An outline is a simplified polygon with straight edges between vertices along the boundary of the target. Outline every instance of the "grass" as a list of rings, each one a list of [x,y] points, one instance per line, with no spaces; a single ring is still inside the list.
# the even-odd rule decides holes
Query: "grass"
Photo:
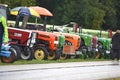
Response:
[[[28,64],[42,64],[55,63],[59,63],[72,62],[82,62],[95,61],[105,61],[107,59],[73,59],[59,60],[38,60],[32,59],[34,60],[20,60],[16,61],[13,63],[4,63],[0,62],[0,65],[15,65]]]
[[[116,78],[112,78],[106,79],[99,79],[102,80],[120,80],[120,77]]]

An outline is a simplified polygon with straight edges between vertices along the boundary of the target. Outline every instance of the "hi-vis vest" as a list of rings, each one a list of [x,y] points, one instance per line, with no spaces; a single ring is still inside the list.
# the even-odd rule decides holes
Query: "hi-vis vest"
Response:
[[[6,19],[2,16],[1,18],[0,16],[0,28],[3,32],[4,37],[3,42],[8,42],[8,28],[6,23]],[[0,36],[1,36],[1,35],[0,34]]]

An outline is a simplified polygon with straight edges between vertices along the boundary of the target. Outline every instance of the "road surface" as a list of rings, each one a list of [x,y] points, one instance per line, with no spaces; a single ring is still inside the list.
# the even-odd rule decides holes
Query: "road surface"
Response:
[[[98,61],[94,62],[79,62],[63,63],[58,63],[42,64],[37,64],[21,65],[12,65],[0,66],[0,80],[96,80],[100,79],[109,78],[120,77],[120,65],[112,65],[114,64],[110,61]]]

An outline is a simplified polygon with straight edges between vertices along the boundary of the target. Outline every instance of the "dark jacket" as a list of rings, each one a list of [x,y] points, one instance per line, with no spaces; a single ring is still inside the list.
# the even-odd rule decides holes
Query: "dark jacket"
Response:
[[[112,40],[112,49],[120,49],[120,33],[118,32],[117,32],[113,35]]]

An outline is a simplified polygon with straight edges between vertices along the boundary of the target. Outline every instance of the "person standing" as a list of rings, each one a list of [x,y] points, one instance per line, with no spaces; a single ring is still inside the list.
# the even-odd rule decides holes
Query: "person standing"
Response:
[[[115,58],[118,62],[120,58],[120,30],[116,30],[116,33],[113,35],[112,40],[112,59],[114,62]]]
[[[0,11],[0,51],[1,53],[1,49],[3,42],[4,44],[4,45],[8,43],[8,29],[6,21],[6,19],[2,14]]]

